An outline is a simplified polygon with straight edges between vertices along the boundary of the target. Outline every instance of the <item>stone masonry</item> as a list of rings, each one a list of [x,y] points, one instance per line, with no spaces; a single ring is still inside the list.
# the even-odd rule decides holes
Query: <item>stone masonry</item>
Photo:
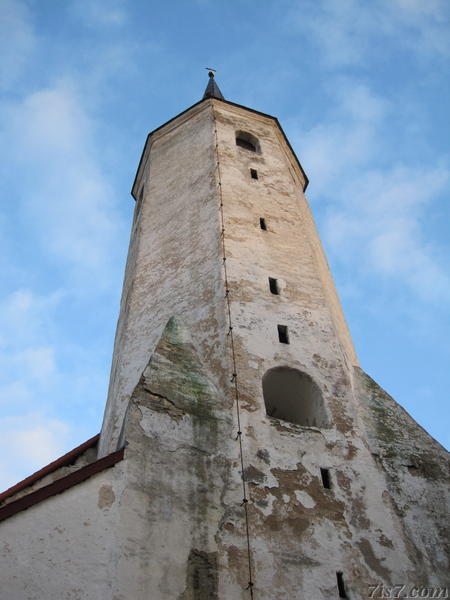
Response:
[[[1,525],[2,588],[0,600],[149,600],[288,600],[379,597],[398,583],[408,590],[431,589],[448,599],[448,454],[383,390],[361,370],[305,195],[307,178],[276,118],[223,100],[210,80],[210,95],[149,135],[132,189],[136,204],[113,357],[108,401],[98,446],[81,453],[72,467],[61,466],[4,498],[0,510],[13,510],[30,492],[48,495],[11,515]],[[49,479],[67,486],[60,495],[48,494]],[[90,475],[74,484],[76,472]]]

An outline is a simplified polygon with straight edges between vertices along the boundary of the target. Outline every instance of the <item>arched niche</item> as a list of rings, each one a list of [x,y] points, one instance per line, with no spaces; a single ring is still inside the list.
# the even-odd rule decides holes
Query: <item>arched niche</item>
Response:
[[[239,130],[240,131],[236,131],[236,145],[252,152],[261,153],[260,144],[258,139],[251,133]]]
[[[284,366],[269,369],[263,377],[262,384],[266,412],[268,416],[303,426],[327,427],[328,425],[322,395],[320,389],[310,376],[296,369]]]

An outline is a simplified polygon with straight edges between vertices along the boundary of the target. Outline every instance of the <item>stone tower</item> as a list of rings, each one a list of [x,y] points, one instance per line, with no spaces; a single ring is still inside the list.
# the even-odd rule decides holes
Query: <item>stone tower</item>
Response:
[[[68,529],[76,527],[77,515],[92,525],[76,545],[56,548],[56,565],[70,551],[71,571],[84,574],[77,580],[79,596],[64,595],[70,586],[65,573],[60,584],[52,589],[38,573],[41,598],[99,598],[111,600],[200,600],[378,598],[399,583],[405,590],[444,589],[448,572],[445,525],[448,460],[446,452],[360,368],[315,226],[304,193],[309,181],[276,118],[224,100],[211,71],[204,98],[151,133],[147,139],[132,190],[136,202],[112,365],[109,393],[101,435],[91,445],[98,457],[84,458],[87,446],[76,455],[82,469],[91,468],[90,474],[59,496],[47,495]]]
[[[155,590],[167,582],[166,598],[177,598],[185,578],[198,572],[198,589],[214,582],[219,598],[247,597],[250,590],[259,598],[297,598],[366,597],[371,583],[441,582],[446,569],[438,529],[427,522],[442,503],[442,488],[437,484],[426,491],[431,513],[422,505],[400,514],[410,502],[425,493],[419,485],[441,450],[360,368],[304,192],[309,181],[276,118],[224,100],[211,72],[204,99],[148,135],[132,191],[136,205],[114,354],[110,391],[100,443],[101,456],[116,449],[130,397],[145,436],[135,450],[148,456],[143,460],[148,478],[143,484],[154,505],[146,534],[154,553]],[[195,580],[185,598],[204,597],[195,592]],[[155,551],[162,542],[167,552]]]

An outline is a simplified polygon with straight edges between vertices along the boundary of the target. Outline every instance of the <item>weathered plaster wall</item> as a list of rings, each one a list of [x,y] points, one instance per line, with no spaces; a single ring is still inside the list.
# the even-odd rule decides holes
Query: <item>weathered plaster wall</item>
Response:
[[[364,440],[353,383],[353,364],[356,358],[301,186],[301,174],[292,161],[273,121],[245,110],[215,102],[223,196],[228,282],[242,412],[245,458],[251,491],[250,516],[252,552],[255,568],[255,592],[258,598],[292,597],[293,591],[300,597],[328,598],[336,595],[336,572],[342,570],[350,597],[366,597],[369,583],[392,582],[399,577],[414,579],[414,558],[409,555],[404,537],[395,535],[400,524],[393,508],[383,501],[387,488],[385,479]],[[330,427],[321,429],[296,426],[267,417],[260,382],[267,369],[282,365],[297,368],[309,374],[322,390]],[[235,130],[248,131],[257,137],[261,146],[261,155],[238,147],[235,142]],[[281,344],[278,339],[277,323],[289,326],[290,345]],[[320,476],[321,466],[330,469],[333,490],[323,489]],[[281,295],[269,293],[268,277],[278,278]],[[265,218],[269,231],[260,230],[259,217]],[[258,180],[250,178],[250,167],[258,170]]]
[[[123,528],[127,533],[129,553],[134,559],[125,558],[121,565],[129,583],[122,588],[123,600],[133,597],[137,600],[148,598],[188,600],[213,600],[217,598],[245,598],[246,594],[232,572],[228,570],[227,555],[220,548],[221,529],[227,526],[226,515],[239,513],[240,481],[234,462],[238,459],[237,448],[233,438],[233,424],[230,408],[202,363],[188,331],[171,319],[132,396],[125,421],[124,434],[127,441],[127,485],[123,501],[129,508],[128,515],[123,521]],[[139,578],[146,583],[140,590],[132,582]],[[225,500],[227,494],[235,495],[232,507]],[[244,540],[236,539],[239,548]]]
[[[367,598],[370,583],[445,584],[443,533],[438,524],[443,515],[444,487],[445,455],[380,389],[352,367],[357,360],[302,189],[302,174],[273,119],[218,101],[204,101],[155,132],[147,145],[135,187],[138,197],[144,184],[143,198],[135,217],[114,352],[109,396],[102,433],[100,456],[116,449],[117,443],[127,443],[124,461],[112,469],[14,517],[2,524],[9,598],[59,598],[203,600],[248,598],[248,559],[234,386],[230,376],[236,366],[246,481],[248,485],[249,528],[255,600],[294,599],[328,600],[337,597],[336,572],[342,571],[349,598]],[[266,416],[261,381],[266,370],[282,364],[308,373],[321,389],[329,425],[323,428],[298,426]],[[235,130],[248,131],[260,139],[261,155],[235,145]],[[276,324],[289,326],[290,345],[279,344]],[[228,285],[233,336],[229,335],[224,285]],[[281,294],[276,296],[269,293],[268,276],[278,278]],[[319,468],[329,468],[332,488],[323,488]],[[222,236],[224,240],[228,280],[224,279]],[[265,217],[269,230],[260,230],[259,217]],[[412,464],[399,475],[399,460]],[[257,168],[259,180],[251,179],[249,168]],[[231,362],[231,338],[237,363]],[[223,233],[220,211],[223,200]]]
[[[127,402],[157,342],[168,319],[173,315],[186,318],[195,332],[195,341],[200,347],[203,359],[218,380],[223,379],[224,365],[223,359],[224,307],[217,186],[215,176],[216,165],[212,119],[209,103],[202,103],[155,132],[148,145],[136,183],[138,198],[144,185],[140,214],[135,216],[113,358],[110,386],[99,451],[100,456],[115,449]]]
[[[0,524],[0,600],[110,600],[114,599],[113,588],[118,548],[117,525],[119,521],[117,498],[121,495],[122,484],[122,466],[117,465],[58,495],[52,497],[14,516]]]
[[[390,502],[396,514],[402,523],[402,533],[409,548],[410,554],[415,562],[416,580],[444,584],[450,570],[450,535],[449,516],[450,512],[449,493],[450,469],[449,456],[446,450],[424,430],[374,381],[360,369],[356,369],[355,376],[360,407],[370,449],[378,464],[385,474],[387,485],[385,501]]]
[[[171,319],[131,397],[122,434],[127,443],[125,459],[116,466],[1,523],[0,566],[1,579],[0,600],[143,600],[154,599],[203,600],[248,598],[246,558],[237,450],[231,408],[205,370],[188,329]],[[446,453],[402,411],[389,396],[359,370],[356,374],[363,418],[377,461],[362,474],[355,459],[356,445],[347,456],[341,443],[317,443],[315,429],[278,425],[278,434],[265,437],[268,448],[260,449],[245,471],[250,488],[251,541],[254,558],[255,598],[337,598],[337,586],[330,576],[331,564],[344,570],[349,598],[367,598],[367,584],[409,582],[416,585],[445,585],[448,571],[444,562],[445,531],[438,528],[439,522],[445,525],[445,499]],[[340,465],[332,471],[332,490],[324,490],[316,471],[316,464]],[[414,464],[419,473],[404,479]],[[369,481],[372,497],[367,504],[366,487]]]

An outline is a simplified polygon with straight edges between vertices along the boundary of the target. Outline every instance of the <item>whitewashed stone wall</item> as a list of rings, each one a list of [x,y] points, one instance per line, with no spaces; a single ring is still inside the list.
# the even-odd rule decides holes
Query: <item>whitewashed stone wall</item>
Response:
[[[357,359],[311,214],[303,193],[304,177],[275,119],[222,101],[208,100],[192,108],[150,136],[133,191],[138,198],[143,182],[146,186],[140,215],[137,219],[129,262],[110,393],[103,431],[103,447],[113,451],[128,400],[167,319],[172,316],[186,321],[205,372],[218,389],[218,407],[223,419],[236,419],[232,373],[236,367],[240,397],[244,458],[250,498],[249,507],[251,558],[255,573],[255,590],[260,598],[302,597],[329,598],[336,594],[336,572],[342,572],[349,595],[364,597],[370,584],[415,578],[419,559],[403,529],[402,518],[391,501],[387,476],[367,441],[359,392],[355,392],[354,368]],[[226,580],[244,589],[248,580],[244,514],[239,502],[240,463],[237,445],[228,444],[239,428],[235,421],[230,432],[218,442],[228,463],[229,485],[222,493],[223,515],[216,520],[215,545],[209,538],[203,551],[216,554],[219,572],[228,574]],[[329,428],[300,427],[266,416],[261,383],[265,371],[278,365],[296,368],[312,377],[322,391]],[[257,154],[235,144],[237,130],[247,131],[258,138],[261,152]],[[224,296],[224,287],[228,287],[236,364],[231,363],[229,325]],[[276,324],[288,325],[290,345],[279,343]],[[321,483],[320,468],[329,468],[333,488],[327,491]],[[228,588],[219,575],[218,585],[225,597],[236,597],[236,587]],[[268,277],[279,280],[280,296],[269,293]],[[182,523],[194,518],[188,507],[176,517]],[[224,280],[222,234],[224,238],[228,280]],[[267,231],[260,230],[259,218],[266,219]],[[184,470],[174,455],[172,468]],[[258,171],[258,180],[250,177],[250,168]],[[223,203],[223,233],[219,203]],[[429,571],[424,580],[434,580]],[[434,516],[424,511],[425,520]],[[442,546],[439,533],[435,541]]]
[[[84,482],[23,511],[0,523],[0,600],[78,600],[85,599],[112,600],[119,538],[117,501],[124,483],[121,477],[115,477],[122,467],[117,466],[95,476]]]
[[[126,443],[125,458],[113,468],[4,522],[0,527],[5,586],[0,599],[220,600],[250,599],[247,541],[250,545],[254,600],[338,599],[336,572],[342,573],[349,599],[367,599],[372,586],[446,586],[448,572],[446,519],[448,454],[383,391],[361,371],[305,197],[303,174],[274,119],[220,100],[208,100],[198,104],[150,135],[132,192],[139,201],[133,227],[100,449],[100,457]],[[284,365],[307,373],[321,389],[328,426],[320,428],[295,425],[266,415],[261,381],[267,369]],[[247,540],[233,372],[238,384],[249,532]],[[244,130],[259,138],[261,154],[236,146],[235,131]],[[279,343],[276,325],[288,325],[290,344]],[[268,277],[279,280],[280,295],[270,294]],[[323,487],[320,468],[329,469],[331,489]],[[258,180],[250,178],[250,168],[258,170]],[[267,231],[260,229],[259,218],[266,219]],[[224,294],[227,287],[230,312]]]
[[[217,378],[223,382],[224,362],[223,352],[225,329],[224,293],[220,244],[220,231],[215,173],[216,165],[211,108],[206,102],[195,107],[154,133],[146,147],[134,190],[138,199],[144,189],[139,215],[135,215],[114,352],[109,393],[100,446],[100,456],[113,451],[117,442],[127,402],[169,318],[174,314],[190,323],[203,359]]]

